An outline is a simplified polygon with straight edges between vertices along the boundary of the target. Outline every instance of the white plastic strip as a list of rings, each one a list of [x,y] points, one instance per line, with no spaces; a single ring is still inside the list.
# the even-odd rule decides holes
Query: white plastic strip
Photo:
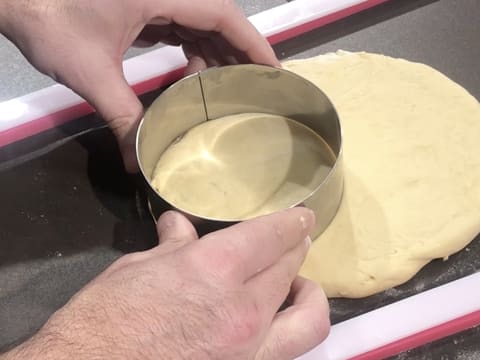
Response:
[[[337,324],[332,327],[329,337],[320,345],[307,354],[299,358],[299,360],[339,360],[352,358],[419,333],[480,310],[480,272],[464,278],[430,290]]]
[[[254,25],[264,36],[268,37],[320,18],[324,17],[350,7],[363,3],[368,2],[368,0],[296,0],[249,17],[249,19]]]

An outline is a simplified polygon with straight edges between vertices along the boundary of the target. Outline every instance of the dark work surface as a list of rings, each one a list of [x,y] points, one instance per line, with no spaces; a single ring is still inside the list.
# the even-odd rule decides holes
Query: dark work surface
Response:
[[[156,242],[153,223],[145,207],[145,197],[138,178],[124,173],[114,140],[106,128],[97,130],[65,140],[85,128],[102,125],[95,117],[88,117],[13,145],[0,149],[0,295],[0,350],[22,341],[40,327],[53,311],[60,307],[79,289],[122,253],[150,248]],[[479,37],[480,0],[434,1],[392,0],[391,2],[280,45],[276,49],[280,57],[304,57],[340,49],[379,52],[429,64],[445,73],[480,98]],[[480,240],[478,236],[466,250],[453,256],[447,261],[437,260],[428,265],[413,279],[406,284],[362,300],[331,299],[332,322],[337,322],[480,270]],[[400,355],[395,359],[480,359],[480,330],[477,328]],[[472,289],[472,296],[480,296],[480,289]],[[144,98],[146,105],[157,94]]]

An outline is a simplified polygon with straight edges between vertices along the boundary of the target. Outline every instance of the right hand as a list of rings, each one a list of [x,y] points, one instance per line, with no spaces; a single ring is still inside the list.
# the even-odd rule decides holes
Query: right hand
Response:
[[[49,344],[51,352],[40,352],[46,359],[71,356],[78,360],[99,358],[118,359],[246,359],[265,360],[294,359],[317,345],[327,336],[329,329],[328,303],[322,290],[310,281],[296,276],[310,245],[308,237],[314,223],[313,213],[304,207],[289,210],[247,221],[207,235],[199,240],[192,224],[177,212],[168,212],[160,217],[157,227],[161,245],[148,251],[126,255],[117,261],[76,295],[65,307],[55,313],[39,333],[16,351],[24,357],[34,358],[42,344]],[[287,295],[291,306],[277,313]]]

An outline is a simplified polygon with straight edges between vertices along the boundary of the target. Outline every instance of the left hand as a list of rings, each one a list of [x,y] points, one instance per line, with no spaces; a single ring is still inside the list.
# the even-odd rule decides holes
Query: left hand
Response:
[[[124,78],[122,63],[124,53],[135,42],[145,45],[161,42],[182,46],[189,61],[186,73],[198,71],[207,66],[251,62],[275,66],[279,64],[270,45],[257,31],[232,0],[218,0],[190,1],[184,0],[107,0],[85,1],[63,0],[1,0],[0,5],[0,31],[16,44],[25,56],[37,69],[70,88],[88,101],[108,123],[117,137],[127,170],[134,172],[137,168],[134,149],[136,128],[143,113],[142,105]]]

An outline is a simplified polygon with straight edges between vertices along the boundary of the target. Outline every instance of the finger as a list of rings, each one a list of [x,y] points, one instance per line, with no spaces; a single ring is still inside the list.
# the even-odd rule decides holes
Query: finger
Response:
[[[205,65],[205,67],[219,66],[224,65],[224,60],[222,55],[218,52],[216,47],[213,44],[210,39],[206,38],[198,38],[193,42],[186,42],[184,48],[184,52],[186,56],[189,60],[198,56],[202,62],[200,62],[198,64],[200,67],[200,71],[204,69],[202,61]]]
[[[176,26],[186,29],[194,36],[195,36],[195,39],[202,38],[208,38],[213,37],[211,36],[218,33],[214,31],[207,31],[189,28],[186,28],[182,26]]]
[[[235,281],[245,282],[251,277],[275,263],[287,252],[303,242],[313,227],[315,219],[312,211],[305,208],[293,208],[273,214],[257,218],[237,224],[225,229],[211,233],[203,237],[201,241],[197,243],[199,253],[204,252],[205,256],[209,256],[211,270],[228,276]]]
[[[187,66],[184,73],[185,76],[204,70],[208,67],[204,59],[200,56],[194,56],[190,58],[189,58]]]
[[[77,58],[75,66],[70,67],[70,72],[63,74],[61,81],[87,100],[107,122],[117,138],[123,157],[126,169],[131,172],[139,171],[135,153],[135,135],[138,124],[143,114],[143,106],[125,79],[123,73],[121,59],[112,59],[101,49],[90,49],[91,51],[78,52],[88,54],[88,59]],[[91,59],[95,59],[95,66],[91,66]]]
[[[212,42],[217,50],[217,52],[222,54],[226,64],[244,64],[250,62],[246,55],[242,52],[232,47],[221,35],[217,35],[212,37]]]
[[[137,47],[143,47],[152,46],[160,42],[166,43],[170,39],[174,39],[178,38],[172,31],[172,27],[168,25],[162,25],[164,26],[157,25],[147,24],[141,31],[134,42],[133,45]]]
[[[264,360],[269,359],[294,359],[307,352],[322,342],[328,335],[330,326],[328,302],[324,293],[321,288],[311,281],[301,277],[297,277],[292,284],[291,294],[293,305],[280,312],[275,316],[265,339],[257,354],[256,359],[260,359]]]
[[[196,43],[191,43],[187,42],[182,44],[182,48],[187,59],[188,59],[188,63],[185,71],[185,75],[189,75],[207,69],[207,64],[204,59],[201,51]]]
[[[185,41],[179,37],[175,34],[174,35],[173,33],[169,35],[164,37],[161,41],[164,44],[172,46],[178,46],[180,45]]]
[[[220,66],[224,65],[223,59],[222,55],[218,52],[216,48],[209,39],[199,39],[198,42],[199,47],[202,53],[202,57],[206,63],[207,67]]]
[[[175,25],[171,25],[174,26],[174,32],[181,38],[186,41],[190,42],[194,42],[200,37],[195,34],[195,33],[188,29],[182,26]]]
[[[246,283],[247,288],[249,289],[248,293],[252,295],[255,302],[265,316],[267,321],[269,321],[287,298],[291,288],[292,283],[296,277],[300,268],[304,261],[311,243],[311,239],[307,236],[305,240],[297,244],[296,247],[286,253],[275,263],[269,267],[251,277]]]
[[[145,48],[154,46],[158,44],[159,43],[166,45],[174,46],[178,46],[182,44],[183,40],[178,37],[174,34],[172,34],[165,37],[160,41],[154,42],[149,42],[144,40],[140,38],[137,39],[133,42],[132,47],[141,48]]]
[[[147,251],[142,251],[128,254],[119,259],[104,272],[107,275],[117,270],[122,267],[130,265],[135,263],[139,263],[152,258],[173,252],[194,241],[199,239],[195,229],[189,220],[181,214],[175,211],[167,211],[162,214],[156,224],[159,241],[159,245]]]
[[[191,222],[183,215],[175,211],[167,211],[161,215],[157,222],[157,232],[159,239],[159,246],[155,248],[155,252],[165,254],[176,250],[193,241],[198,240],[197,232]]]
[[[150,0],[148,7],[148,12],[152,18],[158,17],[185,27],[197,30],[210,31],[214,31],[219,33],[234,47],[243,52],[247,55],[251,62],[274,66],[279,66],[280,64],[267,40],[261,35],[245,16],[240,8],[236,5],[234,1],[225,1],[211,0],[203,1],[173,0],[163,1],[161,9],[157,0]]]

